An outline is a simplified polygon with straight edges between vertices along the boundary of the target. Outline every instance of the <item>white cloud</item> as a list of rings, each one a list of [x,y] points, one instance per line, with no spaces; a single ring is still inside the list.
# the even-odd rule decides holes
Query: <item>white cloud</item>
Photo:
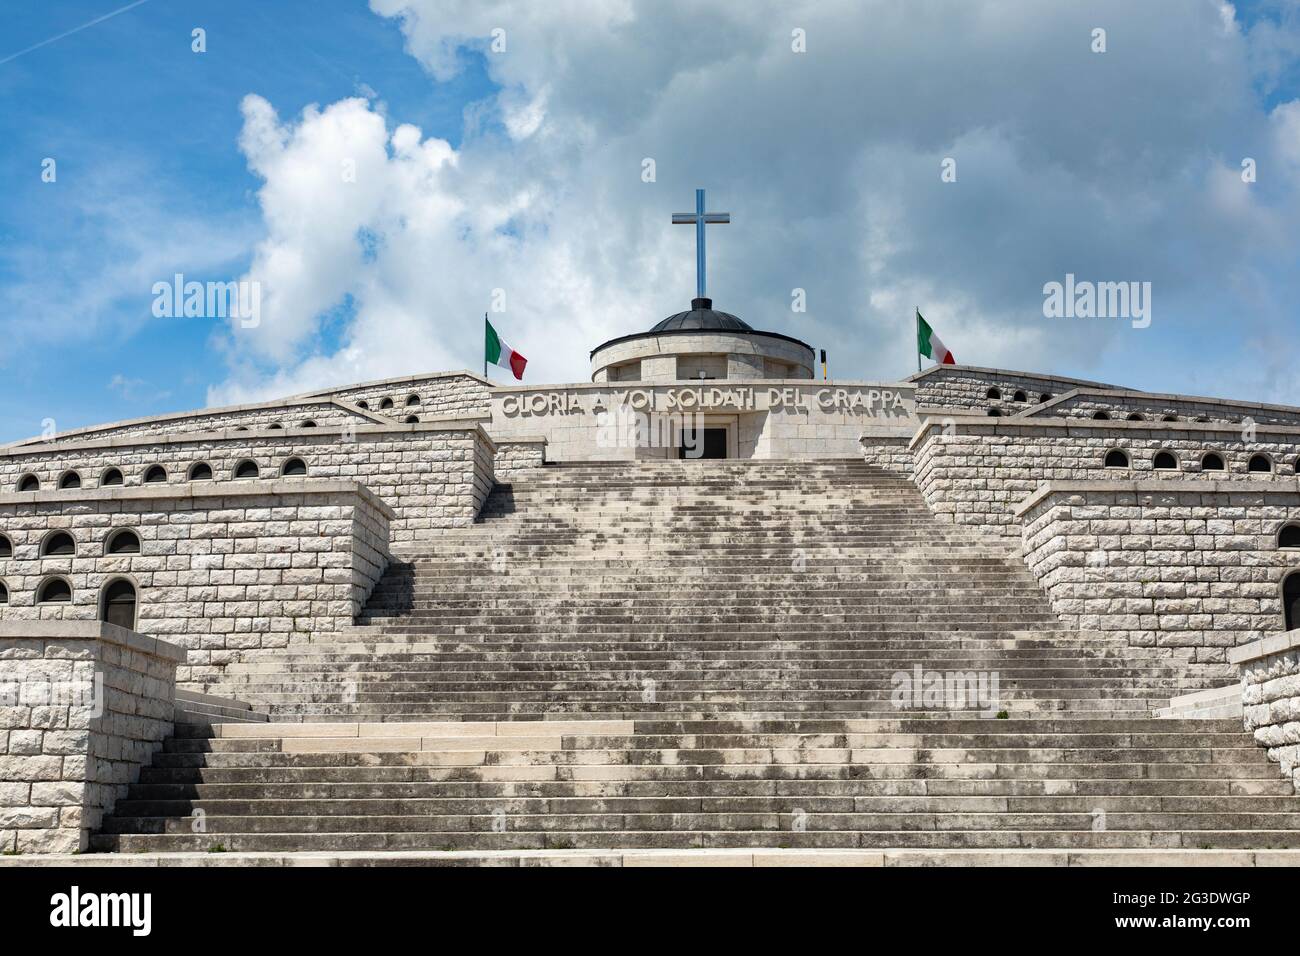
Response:
[[[436,83],[453,76],[479,54],[500,93],[467,112],[467,136],[457,149],[410,126],[394,126],[364,99],[347,99],[285,121],[258,95],[245,99],[242,147],[257,177],[266,233],[249,272],[263,287],[262,328],[230,335],[231,377],[210,392],[214,402],[266,397],[350,380],[481,365],[481,316],[494,289],[505,289],[508,309],[493,321],[529,359],[532,381],[582,380],[588,351],[605,338],[640,330],[686,305],[694,289],[691,231],[669,226],[670,213],[691,207],[695,186],[708,187],[711,206],[733,212],[733,223],[710,236],[709,287],[720,309],[830,349],[837,375],[890,378],[910,372],[911,307],[919,304],[962,360],[1083,374],[1118,347],[1160,353],[1159,336],[1191,333],[1210,316],[1215,284],[1260,266],[1256,241],[1296,206],[1293,185],[1256,197],[1229,180],[1242,155],[1286,153],[1291,120],[1282,112],[1271,123],[1253,97],[1250,49],[1222,4],[1112,2],[1075,9],[998,0],[927,5],[874,2],[606,2],[602,0],[371,0],[372,10],[400,22],[408,47]],[[1041,285],[1070,273],[1094,280],[1152,280],[1162,314],[1139,344],[1115,325],[1047,325],[1041,314]],[[338,347],[320,345],[321,317],[347,302],[351,308]],[[1109,53],[1090,52],[1091,29],[1100,22],[1108,29]],[[809,313],[790,313],[790,290],[807,289]],[[958,182],[940,183],[943,158],[957,159]],[[793,27],[807,30],[807,54],[790,51]],[[657,183],[639,179],[646,156],[657,161]],[[490,52],[491,31],[505,30],[506,51]],[[356,161],[356,183],[339,175],[347,159]]]

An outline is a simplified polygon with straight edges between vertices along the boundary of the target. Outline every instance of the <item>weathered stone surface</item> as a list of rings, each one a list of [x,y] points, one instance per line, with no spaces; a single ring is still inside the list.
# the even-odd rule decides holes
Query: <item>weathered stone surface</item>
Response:
[[[74,729],[17,726],[7,732],[7,746],[0,749],[0,849],[25,853],[63,853],[86,849],[91,833],[171,732],[176,666],[185,654],[180,648],[105,623],[70,621],[0,623],[0,644],[25,644],[36,654],[8,660],[0,671],[0,690],[8,697],[37,696],[51,703],[27,711],[32,720]],[[59,721],[50,720],[54,711],[62,715]]]
[[[91,620],[100,616],[102,595],[110,582],[127,578],[137,589],[137,629],[169,639],[191,651],[178,676],[185,681],[219,673],[221,652],[279,646],[351,624],[389,563],[391,509],[370,492],[350,481],[238,481],[221,488],[211,481],[185,486],[107,488],[75,492],[39,492],[32,496],[0,494],[0,525],[13,548],[13,556],[2,561],[8,598],[1,620]],[[74,540],[77,553],[54,562],[40,556],[41,543],[52,527],[68,532]],[[72,600],[59,604],[38,604],[39,588],[56,572],[72,586]],[[116,554],[109,549],[116,531],[131,530],[139,539],[138,553]],[[10,741],[10,752],[41,745],[27,732]],[[30,727],[58,726],[54,714],[31,716]],[[69,650],[65,647],[33,666],[48,670]],[[8,722],[0,708],[0,728]]]
[[[1209,677],[1235,677],[1228,663],[1228,649],[1282,631],[1281,579],[1295,567],[1294,553],[1277,547],[1277,529],[1300,514],[1300,492],[1293,479],[1264,482],[1207,481],[1190,479],[1167,482],[1048,482],[1018,505],[1024,559],[1066,624],[1120,633],[1134,646],[1166,647],[1190,654],[1191,663]],[[1175,520],[1203,521],[1207,532],[1199,544],[1179,535],[1136,534]],[[1247,706],[1261,703],[1249,689],[1244,701]]]

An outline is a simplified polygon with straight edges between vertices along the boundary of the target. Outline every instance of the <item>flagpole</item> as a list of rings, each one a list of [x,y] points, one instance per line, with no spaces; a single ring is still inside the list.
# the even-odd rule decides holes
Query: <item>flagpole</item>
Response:
[[[484,343],[484,367],[483,376],[486,381],[487,377],[486,341],[488,324],[488,312],[485,310],[484,317],[484,332],[485,336]]]

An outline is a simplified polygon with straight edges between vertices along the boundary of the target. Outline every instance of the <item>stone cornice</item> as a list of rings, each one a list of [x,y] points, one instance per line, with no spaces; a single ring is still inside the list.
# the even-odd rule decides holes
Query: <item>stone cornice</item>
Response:
[[[990,375],[1011,376],[1034,380],[1071,383],[1080,386],[1108,389],[1116,387],[1108,384],[1047,373],[1030,372],[1008,369],[991,368],[954,364],[952,365],[935,365],[908,376],[905,381],[917,381],[942,372],[964,372]]]
[[[325,478],[295,478],[273,479],[241,479],[192,481],[181,484],[157,484],[5,493],[0,495],[0,506],[15,505],[35,505],[105,501],[205,501],[213,499],[225,500],[256,497],[303,497],[344,493],[357,495],[391,520],[396,516],[393,509],[364,485],[356,481]]]
[[[1203,436],[1216,433],[1236,436],[1240,441],[1241,425],[1231,423],[1216,423],[1103,420],[1072,418],[993,417],[956,410],[938,416],[933,408],[919,413],[925,416],[914,436],[910,447],[919,446],[933,430],[944,428],[944,419],[955,419],[966,433],[976,432],[985,435],[1013,435],[1041,429],[1058,430],[1068,435],[1101,432],[1118,433],[1138,431],[1154,432],[1166,440],[1184,432],[1189,436]],[[1300,438],[1300,425],[1280,425],[1257,423],[1253,425],[1256,435],[1270,434]]]
[[[290,398],[316,398],[334,396],[341,392],[372,388],[407,385],[448,378],[465,377],[491,387],[493,383],[481,374],[462,369],[458,370],[432,373],[424,373],[370,381],[333,387],[310,392],[300,393]]]
[[[598,391],[612,391],[692,387],[745,388],[787,387],[815,388],[886,388],[901,391],[914,391],[916,386],[908,382],[872,382],[855,380],[779,379],[709,379],[705,380],[690,379],[672,381],[584,382],[561,384],[492,386],[491,396],[516,392],[560,391],[575,390]]]
[[[1037,414],[1079,397],[1094,397],[1150,403],[1195,403],[1236,409],[1277,411],[1300,414],[1300,407],[1278,404],[1257,403],[1203,396],[1168,393],[1154,393],[1128,389],[1113,389],[1101,387],[1079,387],[1054,398],[1048,402],[1033,406],[1017,414],[1015,418],[1034,418]]]
[[[295,428],[249,428],[245,430],[225,429],[219,431],[121,435],[81,439],[57,439],[36,444],[0,447],[0,459],[47,455],[70,451],[197,443],[235,443],[258,439],[293,437],[302,438],[340,436],[346,433],[357,435],[399,435],[474,430],[488,443],[496,447],[481,424],[491,421],[490,415],[430,418],[414,424],[386,423],[359,424],[352,428],[333,427]]]
[[[1166,479],[1130,480],[1115,480],[1109,479],[1045,482],[1026,498],[1011,509],[1018,518],[1048,497],[1055,494],[1156,494],[1160,495],[1183,494],[1218,494],[1225,493],[1254,495],[1269,494],[1300,494],[1300,478],[1293,476],[1280,477],[1270,480],[1229,480],[1189,478],[1183,476]]]
[[[236,414],[281,408],[288,409],[311,405],[333,405],[378,423],[383,423],[386,418],[372,410],[361,409],[353,403],[339,397],[337,393],[375,387],[408,385],[448,378],[466,377],[487,386],[494,384],[480,375],[464,370],[407,376],[373,381],[302,393],[264,402],[220,406],[130,419],[73,429],[63,434],[68,437],[94,434],[107,430],[156,423],[179,422],[214,415]],[[37,443],[46,444],[40,437],[35,436],[0,445],[0,449]]]
[[[1294,630],[1262,638],[1228,649],[1227,656],[1229,663],[1240,665],[1255,660],[1276,655],[1300,648],[1300,630]]]
[[[549,440],[545,435],[522,435],[520,436],[514,436],[496,437],[493,440],[497,446],[519,444],[536,444],[547,445]]]
[[[67,431],[50,441],[37,436],[0,445],[0,451],[34,445],[45,445],[80,436],[91,436],[109,430],[158,423],[180,422],[213,415],[236,414],[281,408],[285,410],[307,406],[334,406],[358,415],[370,417],[366,412],[346,402],[328,397],[295,397],[267,402],[229,406],[144,417],[100,424]]]
[[[0,621],[0,640],[28,640],[58,642],[81,641],[112,644],[138,652],[182,663],[188,654],[185,649],[165,641],[147,636],[107,622],[87,620]]]

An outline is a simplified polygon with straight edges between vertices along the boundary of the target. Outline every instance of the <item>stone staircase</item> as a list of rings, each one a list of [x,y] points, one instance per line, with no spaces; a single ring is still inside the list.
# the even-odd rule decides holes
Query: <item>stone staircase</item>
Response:
[[[1152,720],[1152,710],[1202,686],[1175,660],[1060,626],[1040,589],[1005,543],[935,522],[910,482],[859,462],[657,462],[547,466],[493,491],[476,526],[414,541],[381,581],[356,627],[230,666],[222,682],[195,690],[250,701],[273,722],[180,726],[95,839],[106,850],[356,851],[758,847],[955,848],[1255,848],[1300,846],[1300,801],[1236,720]],[[897,695],[900,675],[997,674],[997,695],[970,701]]]
[[[1006,710],[1017,715],[1071,713],[1146,715],[1175,695],[1202,687],[1176,662],[1123,646],[1103,635],[1063,630],[1036,582],[1003,542],[935,522],[912,483],[859,462],[676,462],[549,467],[491,494],[477,526],[416,541],[379,583],[357,627],[230,667],[213,691],[255,701],[277,720],[505,720],[575,715],[701,718],[732,716],[898,716],[890,697],[893,675],[919,665],[931,672],[997,671]]]
[[[230,698],[178,689],[175,696],[174,720],[179,724],[205,725],[231,723],[266,722],[270,719],[267,713],[256,711],[248,702]]]
[[[127,851],[351,851],[753,847],[962,849],[1261,848],[1300,846],[1300,800],[1235,721],[1124,720],[1058,720],[580,721],[435,724],[250,724],[194,729],[170,740],[95,839],[96,849]]]

